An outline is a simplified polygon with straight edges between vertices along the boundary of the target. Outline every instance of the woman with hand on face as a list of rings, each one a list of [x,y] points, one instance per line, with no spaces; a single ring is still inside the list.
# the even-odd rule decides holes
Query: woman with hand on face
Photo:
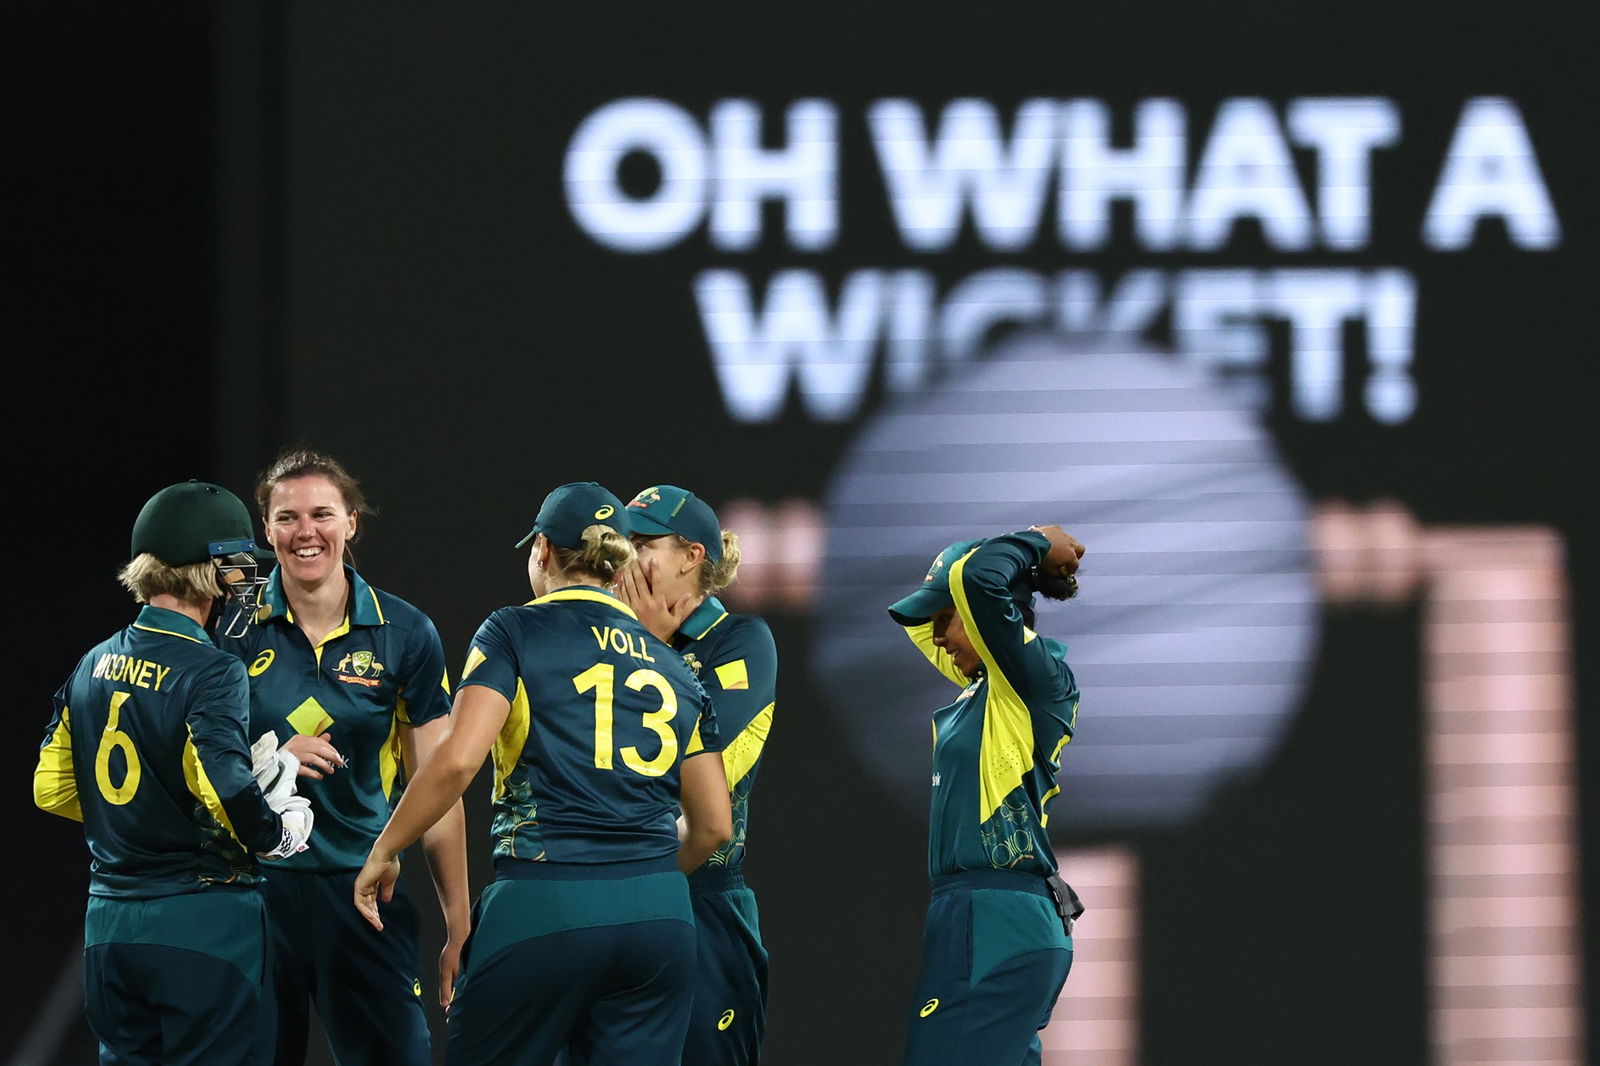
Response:
[[[777,655],[770,629],[760,618],[729,613],[715,595],[734,582],[740,560],[737,535],[721,528],[714,510],[692,493],[677,486],[663,485],[643,489],[628,505],[639,562],[624,573],[620,592],[655,636],[670,644],[701,681],[715,706],[733,815],[733,838],[689,876],[699,947],[694,1003],[683,1058],[685,1066],[744,1066],[758,1061],[765,1027],[768,983],[768,955],[761,938],[756,898],[743,876],[751,795],[775,710]]]
[[[448,1061],[463,1066],[547,1066],[565,1046],[576,1063],[678,1066],[694,979],[695,931],[684,872],[697,868],[731,837],[731,816],[711,703],[691,673],[609,589],[633,559],[628,516],[615,496],[594,482],[562,485],[547,496],[527,538],[533,602],[496,611],[480,627],[469,650],[446,739],[411,783],[356,879],[354,905],[374,926],[399,874],[397,854],[455,804],[491,752],[494,766],[493,827],[496,879],[480,896],[449,1021]],[[681,806],[687,827],[681,843],[675,817]]]
[[[925,923],[922,963],[903,1062],[908,1066],[1037,1066],[1042,1051],[1036,1031],[1046,1024],[1072,962],[1071,923],[1082,908],[1060,877],[1046,826],[1046,804],[1056,795],[1060,753],[1075,731],[1079,693],[1062,644],[1034,631],[1033,593],[1063,599],[1074,594],[1083,545],[1055,525],[949,545],[935,558],[921,586],[888,610],[938,671],[963,690],[951,704],[933,713],[934,741],[929,849],[932,894]]]
[[[257,504],[276,559],[255,624],[239,641],[223,642],[249,666],[252,738],[271,730],[301,762],[301,791],[310,798],[319,829],[313,848],[277,866],[266,887],[278,1005],[276,1064],[286,1066],[304,1062],[311,1003],[342,1066],[426,1066],[432,1061],[418,969],[417,915],[405,892],[383,905],[388,935],[379,935],[348,908],[355,877],[405,784],[447,733],[450,698],[442,645],[431,619],[407,602],[369,585],[350,563],[349,547],[368,508],[357,482],[333,457],[305,449],[281,453],[257,486]],[[438,970],[440,1001],[448,1003],[470,921],[463,810],[456,802],[424,834],[423,843],[448,931]]]

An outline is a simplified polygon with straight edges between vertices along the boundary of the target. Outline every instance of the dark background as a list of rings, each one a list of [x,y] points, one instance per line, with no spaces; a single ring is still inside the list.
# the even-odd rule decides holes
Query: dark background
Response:
[[[1235,96],[1391,95],[1403,106],[1403,149],[1374,156],[1374,242],[1343,262],[1408,265],[1419,278],[1417,418],[1381,427],[1356,410],[1325,426],[1268,416],[1283,453],[1313,498],[1401,498],[1425,524],[1538,524],[1558,529],[1568,546],[1576,653],[1586,913],[1599,886],[1600,742],[1593,724],[1597,587],[1594,435],[1588,407],[1595,281],[1595,5],[1502,9],[1493,20],[1354,4],[1231,3],[1189,10],[807,5],[804,10],[446,7],[12,4],[6,14],[13,186],[7,418],[17,472],[9,644],[21,668],[7,798],[17,968],[0,1035],[7,1049],[40,1020],[81,921],[85,859],[76,829],[33,811],[25,786],[53,692],[83,650],[132,615],[113,579],[136,508],[158,487],[193,476],[225,481],[243,495],[278,445],[302,439],[347,460],[382,511],[360,549],[366,576],[428,610],[457,661],[477,620],[522,592],[521,558],[508,550],[549,486],[594,477],[625,493],[660,479],[689,482],[711,500],[819,495],[853,425],[815,425],[794,410],[770,427],[735,427],[721,414],[687,282],[704,265],[734,265],[755,275],[796,264],[827,271],[912,264],[867,195],[866,143],[845,135],[843,238],[836,250],[802,257],[771,240],[733,262],[697,235],[669,253],[624,260],[578,234],[560,199],[560,155],[576,121],[607,99],[662,94],[695,113],[723,97],[836,99],[844,128],[869,100],[1093,96],[1123,107],[1159,94],[1183,98],[1197,140],[1210,104]],[[1425,1062],[1416,611],[1328,611],[1313,693],[1274,764],[1227,794],[1199,825],[1142,840],[1145,1062]],[[885,1063],[897,1055],[925,900],[922,822],[883,797],[853,762],[809,661],[804,616],[771,614],[783,659],[778,725],[756,799],[750,865],[774,962],[769,1062]],[[1565,233],[1554,252],[1519,253],[1490,222],[1466,253],[1426,252],[1415,231],[1462,100],[1504,94],[1520,105]],[[1248,232],[1218,256],[1161,258],[1161,267],[1271,263]],[[956,275],[1002,260],[969,239],[938,268]],[[1110,274],[1153,259],[1123,240],[1089,262]],[[76,1023],[50,1062],[92,1062],[92,1042]],[[1593,921],[1583,945],[1590,989],[1600,978]],[[1015,260],[1061,266],[1048,238]]]

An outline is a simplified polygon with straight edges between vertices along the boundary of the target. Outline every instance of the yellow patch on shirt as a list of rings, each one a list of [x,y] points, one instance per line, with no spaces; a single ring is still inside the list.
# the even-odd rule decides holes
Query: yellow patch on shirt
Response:
[[[335,722],[322,705],[313,697],[309,697],[285,718],[288,722],[300,735],[317,736],[329,729]]]
[[[746,660],[740,659],[716,667],[715,672],[721,687],[725,690],[741,690],[750,688]]]
[[[476,667],[486,661],[487,657],[478,646],[473,644],[461,675],[463,682],[474,671]]]

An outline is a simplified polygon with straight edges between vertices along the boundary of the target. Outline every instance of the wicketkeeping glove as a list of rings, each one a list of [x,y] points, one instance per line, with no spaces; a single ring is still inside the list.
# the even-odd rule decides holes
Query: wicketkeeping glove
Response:
[[[278,739],[275,732],[269,730],[261,735],[251,746],[250,751],[252,766],[252,773],[260,784],[264,771],[272,765],[279,747]]]
[[[270,851],[261,853],[261,857],[268,860],[276,860],[286,858],[307,849],[314,820],[308,797],[289,795],[270,805],[281,815],[282,833],[278,846]],[[289,779],[293,781],[293,770]],[[283,755],[290,755],[286,752],[279,753]]]
[[[278,748],[276,735],[269,731],[256,741],[251,748],[253,776],[270,804],[276,811],[278,802],[295,794],[299,763],[297,757],[287,750]]]

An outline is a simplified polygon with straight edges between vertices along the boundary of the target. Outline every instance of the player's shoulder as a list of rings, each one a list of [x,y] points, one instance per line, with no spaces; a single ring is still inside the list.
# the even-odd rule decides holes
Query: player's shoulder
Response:
[[[174,691],[187,687],[190,691],[248,688],[246,660],[232,650],[215,643],[173,637],[161,640],[158,647],[151,650],[152,656],[164,666],[172,669],[170,681],[164,681],[163,688],[169,686]]]
[[[755,654],[765,654],[776,655],[775,639],[767,622],[758,616],[730,613],[712,632],[712,636],[717,635],[717,630],[723,630],[718,645],[719,652],[748,655]]]
[[[760,639],[771,643],[772,639],[770,626],[764,619],[756,615],[740,614],[730,612],[723,624],[729,628],[730,633],[734,633],[749,639]]]
[[[382,622],[402,629],[428,632],[436,629],[432,620],[424,611],[400,596],[368,584],[365,589]]]
[[[534,601],[526,603],[507,605],[493,610],[480,624],[477,631],[480,636],[497,634],[506,639],[514,641],[536,635],[547,635],[560,629],[563,620],[570,620],[570,611],[564,617],[561,612],[552,610],[553,604]]]
[[[246,666],[242,659],[223,647],[213,643],[185,643],[174,649],[177,657],[183,658],[193,665],[196,671],[208,674],[215,672],[230,678],[244,679],[247,675]]]

